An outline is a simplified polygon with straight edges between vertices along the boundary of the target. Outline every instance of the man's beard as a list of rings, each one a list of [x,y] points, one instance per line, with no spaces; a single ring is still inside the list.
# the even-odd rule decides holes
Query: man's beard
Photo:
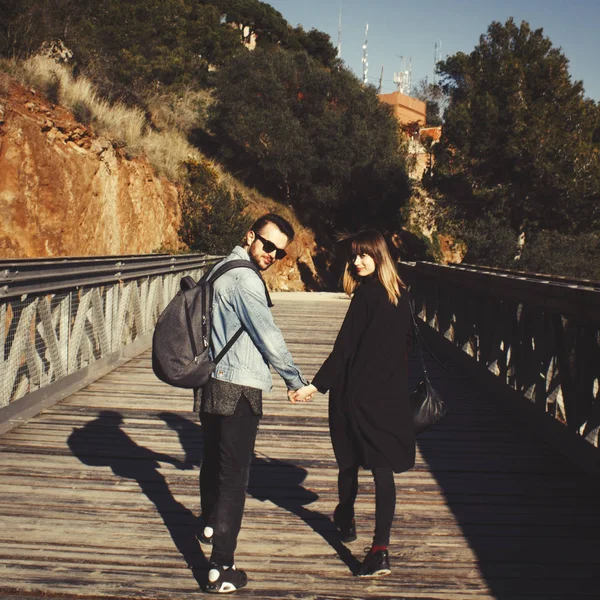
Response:
[[[249,249],[249,255],[250,259],[257,268],[261,271],[266,271],[273,264],[274,260],[270,256],[266,255],[267,258],[261,261],[261,255],[256,252],[252,244]],[[267,259],[270,262],[266,262]]]

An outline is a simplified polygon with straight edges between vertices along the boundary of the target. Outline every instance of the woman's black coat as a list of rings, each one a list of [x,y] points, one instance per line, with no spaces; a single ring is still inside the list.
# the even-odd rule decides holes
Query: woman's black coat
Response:
[[[408,303],[408,293],[404,289],[396,307],[390,302],[386,290],[376,277],[370,277],[357,287],[332,351],[312,382],[321,393],[330,390],[329,411],[331,439],[339,468],[345,469],[357,464],[367,468],[390,467],[396,472],[408,470],[415,464],[415,435],[409,400],[407,365],[407,343],[410,332],[410,313]]]

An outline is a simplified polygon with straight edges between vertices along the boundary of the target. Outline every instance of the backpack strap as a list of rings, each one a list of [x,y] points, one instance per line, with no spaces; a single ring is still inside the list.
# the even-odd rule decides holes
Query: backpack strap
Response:
[[[257,274],[263,284],[268,307],[271,308],[273,305],[267,287],[258,268],[250,261],[241,259],[237,260],[233,260],[223,263],[219,266],[213,267],[202,279],[213,281],[222,275],[231,270],[238,267],[245,268],[249,268]],[[213,360],[216,365],[239,338],[243,332],[243,327],[240,327]]]
[[[243,332],[243,327],[240,327],[232,337],[217,355],[214,359],[213,363],[217,364],[229,350],[233,345],[239,338]]]
[[[202,279],[205,279],[213,281],[230,270],[240,267],[245,268],[249,268],[255,272],[263,284],[268,305],[270,308],[274,306],[272,302],[266,285],[258,268],[250,261],[239,259],[225,262],[215,267],[205,275]]]

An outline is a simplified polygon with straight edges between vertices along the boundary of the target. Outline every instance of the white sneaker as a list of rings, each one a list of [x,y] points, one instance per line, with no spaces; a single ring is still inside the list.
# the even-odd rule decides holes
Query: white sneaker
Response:
[[[204,544],[212,545],[213,543],[213,537],[214,531],[212,527],[206,526],[203,530],[199,538],[199,541]]]
[[[216,593],[231,593],[243,587],[247,584],[247,576],[245,571],[236,569],[235,564],[229,567],[222,565],[211,563],[211,567],[208,573],[208,582],[205,588],[205,592]]]

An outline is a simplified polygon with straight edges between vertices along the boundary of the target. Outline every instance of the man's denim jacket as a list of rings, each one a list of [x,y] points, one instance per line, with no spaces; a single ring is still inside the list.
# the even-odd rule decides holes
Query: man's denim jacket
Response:
[[[261,278],[252,270],[239,268],[228,271],[215,281],[214,288],[212,323],[212,347],[215,356],[243,325],[244,332],[219,362],[213,375],[217,379],[269,391],[272,387],[272,380],[269,368],[269,363],[277,371],[287,384],[288,389],[298,389],[308,383],[294,363],[279,329],[275,324],[266,299],[264,284]],[[249,254],[240,246],[236,246],[231,253],[223,262],[242,259],[250,260]]]

